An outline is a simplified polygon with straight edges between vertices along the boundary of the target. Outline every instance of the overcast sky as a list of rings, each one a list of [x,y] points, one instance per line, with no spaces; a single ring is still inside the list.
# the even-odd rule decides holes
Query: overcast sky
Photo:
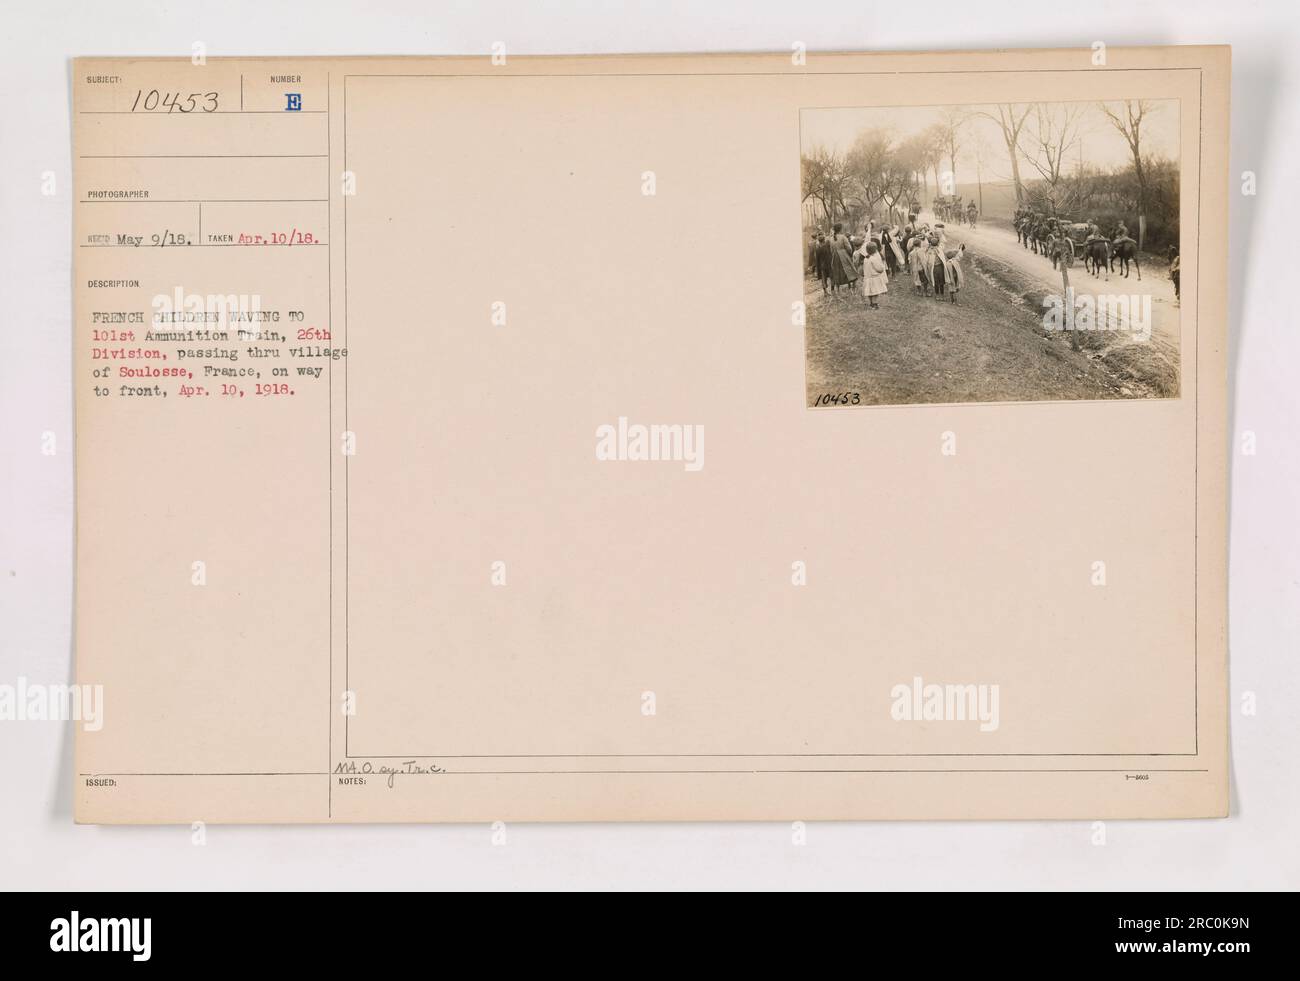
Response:
[[[801,149],[805,153],[818,146],[845,151],[863,129],[884,128],[901,141],[940,121],[944,107],[899,107],[895,108],[837,108],[801,110]],[[1069,104],[1083,109],[1080,127],[1083,160],[1089,165],[1108,169],[1132,162],[1128,145],[1094,102]],[[974,176],[962,170],[975,167],[974,146],[978,140],[984,144],[984,180],[1011,178],[1008,156],[1000,127],[991,120],[977,115],[963,126],[963,146],[958,153],[957,170],[961,180]],[[1179,107],[1178,100],[1154,100],[1141,125],[1143,154],[1178,159]],[[1033,114],[1021,132],[1021,148],[1030,153],[1034,152]],[[1066,173],[1072,173],[1081,153],[1076,146],[1067,158]],[[961,107],[972,112],[987,111],[997,114],[995,105],[968,105]],[[1038,175],[1021,160],[1021,179],[1030,180]]]

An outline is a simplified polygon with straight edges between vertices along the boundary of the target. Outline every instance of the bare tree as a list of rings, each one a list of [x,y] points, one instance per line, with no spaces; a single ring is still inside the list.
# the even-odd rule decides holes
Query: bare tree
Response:
[[[1144,117],[1157,108],[1146,100],[1127,100],[1115,108],[1104,103],[1099,103],[1099,107],[1114,127],[1125,139],[1132,153],[1138,189],[1138,248],[1143,249],[1146,229],[1148,187],[1141,152],[1141,127]]]
[[[1069,153],[1079,143],[1080,127],[1086,105],[1078,103],[1038,103],[1033,106],[1032,122],[1033,153],[1024,152],[1025,159],[1034,167],[1047,185],[1047,199],[1052,210],[1057,211],[1068,204],[1069,186],[1063,182],[1065,162]]]
[[[1010,161],[1012,179],[1014,183],[1017,205],[1023,204],[1025,195],[1020,173],[1019,160],[1020,153],[1019,144],[1022,129],[1033,107],[1029,105],[998,104],[995,113],[984,111],[979,113],[994,122],[1000,127]]]
[[[801,172],[803,200],[813,199],[820,203],[828,222],[836,221],[837,214],[843,214],[847,209],[844,198],[847,178],[846,162],[842,156],[821,146],[817,146],[809,153],[803,156]]]
[[[943,192],[939,169],[943,159],[944,149],[944,134],[940,124],[933,124],[926,129],[922,135],[924,148],[924,157],[926,164],[933,174],[935,183],[934,196],[940,196]]]
[[[914,136],[900,143],[888,162],[884,179],[884,200],[889,212],[891,222],[895,220],[897,212],[902,211],[901,218],[918,198],[920,186],[924,176],[924,149],[922,137]]]
[[[971,154],[976,166],[978,205],[979,214],[984,215],[983,188],[983,173],[985,172],[989,153],[989,149],[983,134],[978,131],[974,133],[970,148]]]
[[[863,214],[870,214],[886,193],[886,172],[894,151],[888,134],[881,130],[868,130],[859,133],[846,156],[846,191],[853,199]]]
[[[949,165],[949,173],[954,193],[957,182],[956,160],[961,147],[963,128],[970,117],[970,110],[960,106],[949,106],[941,109],[941,120],[938,125],[937,136],[943,152],[947,154]]]

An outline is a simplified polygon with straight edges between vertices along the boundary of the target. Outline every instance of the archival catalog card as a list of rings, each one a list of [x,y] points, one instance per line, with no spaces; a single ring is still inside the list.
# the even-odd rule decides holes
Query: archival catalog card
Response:
[[[77,820],[102,823],[1214,817],[1226,814],[1226,260],[1230,51],[1222,47],[1117,49],[973,53],[543,58],[80,59],[74,63],[77,476]]]

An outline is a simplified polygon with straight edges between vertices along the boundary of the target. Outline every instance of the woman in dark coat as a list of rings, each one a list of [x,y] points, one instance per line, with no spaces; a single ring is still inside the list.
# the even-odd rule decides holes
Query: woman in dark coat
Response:
[[[931,273],[935,298],[944,296],[947,283],[947,271],[941,246],[941,237],[937,234],[931,234],[928,240],[929,248],[932,254]]]
[[[831,283],[832,253],[830,242],[823,233],[818,233],[815,262],[815,275],[823,290],[825,295]]]
[[[887,225],[881,233],[881,241],[883,257],[886,265],[888,277],[894,277],[898,270],[898,261],[893,238],[893,232]]]
[[[832,254],[831,282],[833,290],[837,292],[841,286],[851,286],[858,278],[858,272],[852,255],[853,249],[849,237],[842,233],[842,223],[835,223],[830,243]]]

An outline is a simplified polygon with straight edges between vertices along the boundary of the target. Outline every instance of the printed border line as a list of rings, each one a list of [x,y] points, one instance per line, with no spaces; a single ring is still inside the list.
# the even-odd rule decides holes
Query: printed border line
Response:
[[[378,771],[361,775],[379,778],[391,776],[428,776],[432,778],[483,775],[568,775],[614,774],[627,775],[652,774],[852,774],[995,773],[1134,773],[1134,768],[897,768],[861,769],[853,768],[743,769],[583,769],[543,770],[464,770],[430,774],[406,774],[400,771]],[[258,772],[140,772],[118,773],[80,773],[78,778],[111,778],[248,777],[295,777],[334,776],[333,772],[317,771]],[[1141,768],[1143,773],[1207,773],[1209,768]]]
[[[1188,66],[1172,68],[1003,69],[963,70],[917,70],[780,73],[771,72],[522,73],[500,74],[458,73],[346,73],[343,78],[344,105],[343,110],[344,171],[348,170],[347,145],[347,82],[352,78],[504,78],[685,77],[764,77],[909,75],[970,75],[1043,73],[1064,74],[1091,74],[1099,71],[1122,72],[1198,72],[1198,179],[1196,257],[1197,284],[1194,381],[1194,501],[1193,514],[1194,548],[1193,577],[1194,639],[1193,650],[1194,700],[1194,749],[1192,753],[946,754],[764,754],[768,758],[795,758],[816,757],[845,758],[878,756],[917,757],[940,755],[956,758],[1008,756],[1033,756],[1101,758],[1123,756],[1142,758],[1199,756],[1199,428],[1200,310],[1199,299],[1201,243],[1201,201],[1204,194],[1203,177],[1204,137],[1203,67]],[[344,460],[344,640],[345,684],[350,691],[350,537],[348,479],[348,460]],[[399,755],[379,756],[352,755],[350,751],[350,719],[345,715],[345,759],[434,759],[495,758],[582,759],[601,758],[600,754],[533,754],[487,757]],[[343,261],[344,301],[344,343],[347,347],[348,313],[348,280],[347,199],[345,195]],[[701,756],[720,759],[747,758],[747,754],[618,754],[619,758],[653,757],[674,758]],[[348,364],[344,358],[344,422],[347,429]],[[962,408],[979,408],[983,403],[956,403]],[[914,772],[908,770],[892,769],[880,771],[847,771],[843,772]],[[565,773],[581,771],[518,771],[526,774],[554,772]],[[1045,772],[1029,768],[1000,772]],[[769,772],[831,772],[835,771],[794,770]],[[682,772],[759,772],[755,771],[691,771]],[[1183,115],[1180,96],[1180,140]],[[628,772],[643,773],[670,771],[637,770]],[[962,769],[953,772],[981,772]],[[893,408],[917,408],[910,405]],[[1183,326],[1180,314],[1180,336]]]
[[[804,342],[804,385],[801,394],[801,406],[806,411],[822,413],[869,411],[875,412],[892,409],[935,408],[969,408],[979,406],[1002,407],[1029,405],[1044,406],[1112,405],[1129,407],[1182,401],[1184,397],[1182,375],[1185,359],[1181,334],[1182,320],[1181,306],[1178,321],[1179,338],[1178,359],[1179,390],[1177,395],[1121,398],[1035,399],[996,399],[962,402],[892,402],[849,405],[808,405],[808,332],[812,323],[805,325]],[[948,106],[973,106],[988,105],[987,101],[957,103],[909,103],[903,106],[800,106],[798,132],[801,153],[803,145],[803,113],[814,111],[942,108]],[[1179,175],[1182,171],[1181,151],[1185,120],[1181,98],[1152,100],[1178,104],[1179,134]],[[1095,104],[1095,99],[1055,100],[1052,105]],[[993,255],[992,260],[1004,266],[1009,264]]]
[[[326,428],[327,474],[329,491],[328,526],[328,612],[327,619],[329,684],[326,703],[327,729],[327,818],[332,818],[332,789],[335,781],[328,777],[328,772],[333,770],[332,742],[333,738],[334,666],[334,570],[333,403],[333,357],[327,359],[328,374]],[[330,73],[327,72],[326,88],[327,104],[327,160],[326,187],[328,243],[333,242],[332,207],[332,126]],[[332,247],[327,245],[327,321],[331,344],[333,335],[332,297],[334,286],[332,267]]]

